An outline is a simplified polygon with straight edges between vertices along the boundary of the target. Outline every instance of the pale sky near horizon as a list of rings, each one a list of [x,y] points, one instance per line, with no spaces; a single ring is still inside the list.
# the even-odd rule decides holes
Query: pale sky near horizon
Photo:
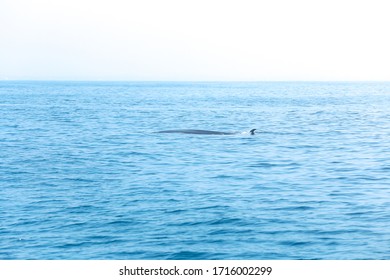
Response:
[[[0,0],[0,80],[122,80],[143,81],[147,80],[192,81],[223,81],[322,80],[365,80],[390,81],[390,42],[389,29],[390,25],[389,6],[384,0],[330,0],[324,1],[304,0],[100,0]]]

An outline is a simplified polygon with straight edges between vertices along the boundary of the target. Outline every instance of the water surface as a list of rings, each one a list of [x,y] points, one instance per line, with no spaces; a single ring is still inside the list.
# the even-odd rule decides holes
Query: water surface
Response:
[[[390,259],[390,83],[195,83],[57,82],[0,82],[0,259]],[[159,134],[153,132],[174,129],[198,129],[239,132],[235,135],[209,135]],[[256,127],[258,134],[251,136],[246,132]]]

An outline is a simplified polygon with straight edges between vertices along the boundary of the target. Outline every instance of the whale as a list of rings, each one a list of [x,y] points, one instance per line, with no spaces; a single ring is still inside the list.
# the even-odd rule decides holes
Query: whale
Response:
[[[174,130],[166,130],[156,132],[158,133],[176,133],[189,134],[208,135],[231,135],[240,134],[240,132],[229,132],[215,131],[207,130],[189,129],[178,129]],[[252,129],[251,131],[250,129],[250,134],[253,135],[255,134],[256,129]]]

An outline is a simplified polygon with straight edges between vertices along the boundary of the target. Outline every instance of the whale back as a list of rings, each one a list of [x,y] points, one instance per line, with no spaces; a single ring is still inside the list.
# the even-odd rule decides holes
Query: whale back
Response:
[[[206,130],[188,129],[180,129],[178,130],[170,130],[160,131],[157,133],[175,133],[192,134],[211,135],[231,135],[236,133],[225,132],[215,131]]]
[[[159,131],[156,133],[176,133],[189,134],[208,135],[230,135],[241,134],[238,132],[227,132],[215,131],[207,130],[189,129],[178,129],[174,130],[169,130]],[[249,130],[251,135],[254,135],[256,129]]]

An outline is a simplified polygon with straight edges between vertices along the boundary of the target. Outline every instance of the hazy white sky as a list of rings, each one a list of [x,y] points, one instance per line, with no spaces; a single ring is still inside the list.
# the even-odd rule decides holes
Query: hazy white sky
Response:
[[[118,0],[0,0],[0,79],[119,80],[277,80],[390,80],[390,29],[389,2],[384,0],[350,1],[344,0]]]

